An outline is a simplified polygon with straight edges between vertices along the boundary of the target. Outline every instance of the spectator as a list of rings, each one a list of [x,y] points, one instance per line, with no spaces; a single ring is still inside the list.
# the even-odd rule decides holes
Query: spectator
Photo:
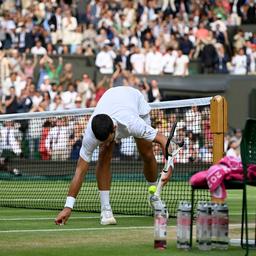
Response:
[[[242,48],[240,48],[236,54],[232,59],[232,67],[233,71],[232,73],[236,75],[243,75],[247,73],[247,57],[244,52],[244,49]]]
[[[54,98],[53,102],[51,104],[50,102],[49,109],[51,111],[60,111],[65,109],[64,104],[63,104],[61,96],[57,94]]]
[[[21,175],[20,171],[16,169],[10,170],[10,166],[9,168],[8,163],[11,159],[18,158],[20,157],[22,152],[21,147],[21,140],[19,132],[13,121],[5,121],[3,126],[0,130],[0,140],[1,156],[4,160],[4,162],[6,170],[11,172],[16,175]]]
[[[40,112],[45,111],[49,111],[49,108],[51,101],[50,93],[48,91],[44,91],[46,92],[43,92],[43,98],[40,104],[39,105],[38,109]]]
[[[47,61],[45,63],[45,67],[46,71],[51,83],[59,83],[60,73],[61,75],[63,65],[63,61],[62,57],[59,57],[59,62],[57,68],[55,66],[52,59],[48,57],[47,57]],[[46,56],[48,55],[44,55]]]
[[[22,59],[19,52],[17,51],[19,50],[13,49],[11,51],[11,55],[9,59],[9,61],[10,69],[14,72],[15,72],[19,75],[21,75],[22,71],[21,67]]]
[[[62,84],[65,91],[67,88],[68,84],[72,83],[74,78],[73,73],[73,68],[71,63],[65,63],[65,65],[64,65],[62,73],[60,77],[60,84]]]
[[[126,46],[122,44],[120,47],[119,53],[117,55],[115,59],[115,64],[119,64],[122,70],[125,70],[127,67],[128,51]]]
[[[244,31],[241,29],[240,28],[234,36],[233,39],[234,50],[235,52],[244,47],[245,45]]]
[[[40,86],[40,91],[43,92],[50,92],[51,90],[51,88],[50,79],[48,75],[45,75],[44,77],[44,81]]]
[[[161,94],[158,86],[158,82],[156,80],[152,80],[150,84],[151,86],[150,85],[150,90],[148,92],[148,101],[151,102],[157,102],[161,101]]]
[[[50,160],[50,155],[47,148],[45,143],[49,133],[50,129],[52,126],[52,122],[49,120],[45,120],[45,122],[43,124],[42,131],[39,143],[39,148],[40,158],[43,160]]]
[[[194,47],[192,42],[190,41],[188,33],[186,33],[179,41],[179,47],[185,55],[189,56],[190,60],[192,58],[194,50],[193,49]]]
[[[3,84],[4,82],[7,77],[9,77],[10,73],[10,64],[8,59],[5,55],[5,52],[1,50],[0,51],[0,84],[4,85]]]
[[[50,128],[48,135],[45,141],[45,146],[52,160],[67,160],[69,157],[70,152],[69,151],[69,143],[70,129],[65,118],[61,117],[63,118],[58,118],[56,122],[56,126]]]
[[[177,52],[172,49],[174,48],[170,47],[167,51],[163,57],[163,66],[162,64],[163,68],[163,73],[166,74],[173,74],[175,65],[176,58],[177,56]]]
[[[18,100],[16,94],[15,88],[13,85],[12,88],[11,86],[9,90],[9,94],[10,95],[6,96],[5,101],[5,113],[8,114],[17,113],[18,111]]]
[[[43,55],[47,54],[47,53],[46,49],[42,46],[41,40],[40,42],[39,38],[36,42],[34,47],[32,47],[31,52],[33,55]]]
[[[82,102],[82,98],[78,95],[77,95],[75,100],[75,104],[74,108],[77,109],[83,108]]]
[[[202,73],[213,73],[217,61],[218,55],[217,57],[217,52],[215,46],[216,41],[213,37],[213,35],[212,31],[209,31],[208,36],[203,40],[202,41],[202,49],[199,55],[199,56],[201,60],[201,67]]]
[[[73,16],[72,15],[71,10],[67,10],[64,14],[64,17],[62,19],[62,23],[63,35],[62,39],[64,44],[72,44],[72,36],[76,29],[78,24],[77,23],[77,19]]]
[[[202,116],[198,109],[199,108],[195,105],[194,105],[187,111],[186,111],[185,115],[186,127],[187,131],[193,132],[191,133],[197,137],[194,137],[198,139],[200,134],[201,134],[201,128]]]
[[[59,7],[57,7],[54,13],[52,13],[51,17],[48,22],[49,28],[50,26],[52,40],[53,44],[56,44],[58,40],[62,39],[62,9]]]
[[[214,37],[216,40],[216,42],[221,44],[224,45],[226,44],[226,34],[223,34],[225,33],[221,31],[220,26],[218,23],[216,26],[215,32],[213,29],[214,33]]]
[[[241,158],[240,151],[240,142],[236,139],[238,138],[232,137],[229,142],[226,154],[228,156],[232,156],[237,158]]]
[[[105,44],[99,53],[97,54],[95,64],[99,69],[102,74],[112,74],[113,72],[113,70],[114,60],[116,56],[114,52],[110,49],[110,45],[106,44]]]
[[[86,28],[85,30],[84,28],[83,35],[83,44],[84,48],[88,47],[92,47],[90,48],[94,49],[96,48],[96,39],[97,35],[96,31],[93,26],[93,24],[89,23]],[[106,39],[108,38],[104,38],[103,42]]]
[[[246,8],[244,9],[247,9],[245,17],[245,21],[243,22],[250,24],[256,24],[256,10],[255,1],[253,0],[248,0],[246,3]]]
[[[218,57],[216,62],[215,71],[217,73],[221,73],[223,74],[228,73],[227,62],[228,64],[229,59],[227,54],[226,54],[224,46],[220,44],[219,43],[217,47],[217,51]]]
[[[162,56],[162,55],[156,48],[156,46],[152,46],[151,50],[145,56],[145,73],[151,75],[160,75],[162,72],[162,67],[161,63],[163,63]]]
[[[74,108],[75,98],[76,100],[77,92],[75,90],[74,84],[72,83],[71,82],[68,86],[68,87],[67,91],[63,92],[63,94],[61,96],[63,103],[65,109],[69,109]]]
[[[42,133],[43,125],[44,120],[40,118],[38,119],[30,119],[28,123],[28,128],[27,137],[29,145],[29,158],[32,159],[39,159],[39,146],[40,138]]]
[[[107,89],[105,84],[109,84],[109,80],[107,76],[104,76],[102,80],[99,81],[96,87],[95,98],[92,100],[91,105],[92,106],[96,106],[96,105],[102,96],[106,91]]]
[[[11,87],[15,87],[17,97],[18,95],[18,98],[21,94],[21,92],[25,87],[25,81],[22,81],[20,76],[15,72],[12,72],[8,78],[4,81],[3,86],[3,93],[4,95],[8,95],[9,93],[9,88]]]
[[[189,64],[189,60],[188,56],[183,54],[180,48],[177,52],[177,57],[175,61],[174,71],[174,75],[177,76],[185,76],[189,75],[189,71],[188,66]]]
[[[125,82],[123,81],[126,79],[128,79],[129,73],[129,72],[124,69],[121,64],[122,63],[117,63],[116,65],[116,69],[111,78],[111,82],[110,87],[112,87],[123,86]]]
[[[81,121],[76,121],[75,126],[73,130],[73,132],[70,137],[69,143],[71,148],[70,159],[73,160],[77,160],[79,157],[80,147],[81,149],[83,136],[84,127],[83,123],[79,122]]]
[[[33,105],[33,104],[32,100],[30,96],[29,89],[27,86],[26,88],[24,88],[21,92],[21,94],[19,98],[18,99],[18,113],[25,113],[30,111]]]
[[[250,47],[250,51],[248,55],[250,56],[248,56],[249,60],[249,73],[252,74],[256,74],[256,44],[251,44]]]
[[[38,55],[34,55],[33,61],[30,59],[26,59],[26,54],[23,54],[22,65],[21,64],[22,70],[22,71],[24,78],[25,79],[29,77],[33,78],[34,76],[35,66],[36,68],[37,62],[37,58],[36,56]]]
[[[131,55],[130,60],[130,62],[132,66],[132,73],[137,74],[144,74],[145,70],[145,56],[141,51],[139,47],[136,47],[135,49],[135,53]]]
[[[33,112],[35,112],[40,111],[39,106],[43,99],[43,98],[40,92],[36,90],[36,88],[34,84],[31,84],[29,88],[30,92],[30,96],[32,100],[33,105],[30,111]]]
[[[196,33],[196,37],[197,41],[200,41],[206,39],[208,37],[208,33],[209,33],[208,29],[205,28],[204,22],[200,22],[199,27]]]
[[[77,91],[81,97],[82,101],[82,106],[84,106],[89,107],[92,99],[96,89],[95,88],[94,84],[90,78],[88,74],[85,73],[84,72],[82,81],[79,82],[77,87]]]

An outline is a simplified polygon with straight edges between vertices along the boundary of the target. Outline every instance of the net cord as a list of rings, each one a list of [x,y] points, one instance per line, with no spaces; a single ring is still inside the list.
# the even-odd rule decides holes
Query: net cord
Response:
[[[72,115],[74,116],[78,116],[86,114],[90,114],[93,112],[94,108],[85,108],[81,109],[77,109],[58,111],[33,112],[29,113],[8,114],[0,115],[0,123],[1,121],[12,120],[24,120],[42,118],[50,118],[58,116],[68,116]],[[149,104],[152,109],[163,109],[172,108],[170,109],[176,108],[196,106],[202,106],[209,105],[212,98],[213,97],[205,97],[203,98],[198,98],[181,100],[167,101],[158,102],[150,103]]]

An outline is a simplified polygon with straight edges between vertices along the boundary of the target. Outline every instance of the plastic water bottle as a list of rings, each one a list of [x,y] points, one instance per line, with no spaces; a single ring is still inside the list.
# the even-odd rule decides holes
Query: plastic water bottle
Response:
[[[157,209],[159,210],[165,208],[166,208],[165,202],[161,200],[158,196],[154,195],[151,195],[150,198],[150,203],[152,207],[155,211]]]
[[[218,235],[216,246],[216,248],[225,250],[228,249],[229,241],[228,233],[229,225],[229,213],[227,204],[218,204],[217,207],[218,228]]]
[[[197,209],[197,215],[196,228],[197,228],[196,232],[197,238],[196,236],[197,245],[200,250],[211,250],[211,208],[210,204],[204,202],[200,202]]]
[[[213,249],[217,247],[217,245],[219,237],[218,232],[219,228],[218,217],[217,210],[218,204],[214,203],[211,204],[212,212],[212,230],[211,245]]]
[[[154,214],[154,248],[162,250],[167,248],[167,227],[168,215],[167,208],[165,207],[161,208],[156,208]]]
[[[182,234],[181,220],[181,216],[182,206],[183,202],[180,202],[177,210],[177,221],[176,228],[177,244],[177,248],[181,248],[181,244],[180,246]]]
[[[191,203],[187,202],[181,202],[178,209],[177,224],[177,248],[186,249],[190,249],[190,233],[191,213]]]

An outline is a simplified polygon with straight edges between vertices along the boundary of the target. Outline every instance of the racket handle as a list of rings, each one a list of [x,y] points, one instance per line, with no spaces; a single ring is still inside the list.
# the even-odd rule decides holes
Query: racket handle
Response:
[[[160,198],[161,190],[162,192],[163,184],[162,179],[164,178],[167,173],[167,172],[162,171],[160,178],[158,182],[157,187],[155,194],[157,196]]]

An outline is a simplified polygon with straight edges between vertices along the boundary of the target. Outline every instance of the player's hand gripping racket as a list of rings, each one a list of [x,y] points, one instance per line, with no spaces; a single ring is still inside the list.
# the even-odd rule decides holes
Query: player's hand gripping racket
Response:
[[[157,186],[156,191],[154,194],[156,196],[160,199],[160,195],[163,187],[166,182],[165,181],[166,177],[171,174],[168,173],[168,172],[171,166],[173,169],[173,160],[182,148],[184,144],[184,141],[179,142],[174,139],[175,130],[177,125],[177,122],[175,122],[172,127],[165,147],[165,164],[160,176]]]

